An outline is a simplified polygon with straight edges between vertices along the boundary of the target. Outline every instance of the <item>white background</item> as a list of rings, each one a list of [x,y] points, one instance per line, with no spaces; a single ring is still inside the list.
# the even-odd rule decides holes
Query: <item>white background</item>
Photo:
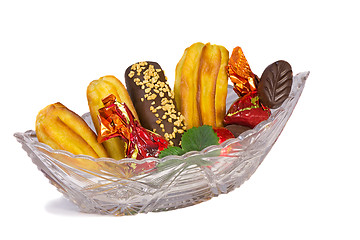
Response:
[[[6,239],[192,239],[360,239],[360,187],[359,126],[359,42],[359,8],[355,1],[246,1],[140,1],[127,2],[115,1],[0,1],[0,31],[1,131],[1,219],[5,221],[1,224],[0,239]],[[295,73],[307,70],[311,72],[301,99],[281,136],[258,170],[244,185],[232,192],[195,206],[168,212],[143,214],[127,217],[100,216],[81,213],[56,190],[38,170],[13,136],[14,133],[33,129],[37,112],[47,105],[58,101],[79,114],[87,112],[86,88],[90,81],[111,74],[122,80],[125,69],[134,62],[146,60],[158,61],[173,83],[175,67],[185,48],[198,41],[223,45],[231,52],[236,45],[242,47],[253,71],[258,75],[272,62],[283,59],[291,63]]]

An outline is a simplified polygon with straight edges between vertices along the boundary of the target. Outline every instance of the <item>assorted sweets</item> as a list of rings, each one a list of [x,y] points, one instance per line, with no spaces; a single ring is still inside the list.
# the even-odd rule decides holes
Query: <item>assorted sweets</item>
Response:
[[[95,158],[108,157],[118,160],[124,158],[142,159],[150,157],[163,157],[169,155],[180,155],[193,150],[199,151],[208,146],[219,144],[230,138],[238,137],[242,133],[253,128],[261,122],[268,119],[271,114],[271,110],[279,107],[288,97],[291,91],[293,74],[290,64],[282,60],[272,63],[265,69],[260,78],[252,72],[241,48],[234,48],[229,58],[229,52],[224,46],[209,44],[205,44],[198,42],[185,49],[184,53],[176,67],[173,91],[169,85],[164,72],[158,63],[150,61],[143,61],[132,64],[126,69],[124,78],[126,87],[120,80],[113,76],[105,76],[91,82],[87,89],[87,98],[91,116],[96,132],[95,134],[81,117],[60,103],[51,104],[40,111],[36,120],[36,132],[38,140],[48,145],[54,149],[65,150],[75,154],[89,155]],[[239,96],[226,113],[226,106],[227,88],[229,78],[234,85],[233,90]]]
[[[241,48],[239,47],[234,48],[231,56],[229,60],[228,69],[229,78],[234,84],[234,90],[239,97],[230,107],[224,119],[224,123],[229,130],[237,137],[243,132],[253,128],[261,122],[268,119],[271,114],[271,110],[279,107],[286,99],[290,93],[292,85],[293,74],[290,64],[282,60],[274,62],[267,67],[260,78],[252,72],[250,67]]]

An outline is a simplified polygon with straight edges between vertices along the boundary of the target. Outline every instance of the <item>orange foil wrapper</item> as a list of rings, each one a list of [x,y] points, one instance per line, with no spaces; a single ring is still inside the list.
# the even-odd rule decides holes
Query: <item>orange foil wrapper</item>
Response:
[[[168,141],[161,136],[153,132],[142,127],[139,122],[135,118],[125,103],[121,103],[117,101],[115,96],[111,94],[107,97],[103,99],[104,108],[99,109],[100,133],[98,136],[98,141],[102,142],[114,137],[120,137],[125,141],[126,147],[125,153],[126,157],[140,160],[141,159],[151,157],[158,157],[159,153],[168,146]]]
[[[252,72],[248,63],[241,48],[236,46],[233,51],[229,60],[228,67],[227,66],[229,76],[234,85],[234,90],[240,97],[245,95],[257,89],[258,77]]]

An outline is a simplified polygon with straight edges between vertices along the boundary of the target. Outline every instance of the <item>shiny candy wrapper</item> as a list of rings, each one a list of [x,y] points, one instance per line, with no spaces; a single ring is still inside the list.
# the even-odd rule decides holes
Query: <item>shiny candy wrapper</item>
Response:
[[[229,60],[228,66],[227,68],[230,79],[234,85],[234,90],[239,97],[243,96],[257,89],[258,77],[252,72],[248,63],[241,48],[236,46],[233,51]]]
[[[140,160],[141,159],[151,157],[158,157],[159,153],[168,146],[167,140],[161,136],[142,127],[139,122],[135,118],[125,103],[121,103],[117,101],[115,96],[111,94],[107,97],[103,99],[104,108],[99,109],[100,133],[98,136],[98,141],[101,142],[114,137],[121,137],[125,142],[126,149],[125,150],[126,157]]]
[[[226,125],[235,124],[248,127],[253,128],[258,124],[263,121],[268,119],[271,113],[270,109],[264,106],[260,103],[259,98],[257,91],[253,91],[240,98],[232,104],[227,113],[224,119],[224,124]]]

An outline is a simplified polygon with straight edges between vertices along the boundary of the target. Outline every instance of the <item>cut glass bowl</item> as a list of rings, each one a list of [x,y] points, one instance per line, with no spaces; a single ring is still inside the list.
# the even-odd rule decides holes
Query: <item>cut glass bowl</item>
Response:
[[[293,111],[303,90],[309,72],[303,72],[294,76],[292,88],[290,95],[280,107],[272,111],[270,118],[257,125],[254,129],[242,133],[238,138],[230,139],[219,145],[211,146],[199,152],[195,151],[186,153],[182,156],[168,156],[161,159],[149,158],[142,160],[127,159],[117,160],[106,158],[95,159],[89,156],[77,155],[61,150],[55,150],[37,140],[35,131],[31,130],[14,135],[37,167],[64,196],[69,199],[79,207],[81,211],[89,213],[120,215],[165,211],[186,207],[203,202],[221,194],[229,193],[249,179],[261,163],[276,141]],[[152,164],[157,166],[140,173],[133,172],[134,167],[140,164]],[[227,102],[227,109],[238,98],[229,86]],[[93,128],[90,116],[87,112],[83,117],[88,124]]]

